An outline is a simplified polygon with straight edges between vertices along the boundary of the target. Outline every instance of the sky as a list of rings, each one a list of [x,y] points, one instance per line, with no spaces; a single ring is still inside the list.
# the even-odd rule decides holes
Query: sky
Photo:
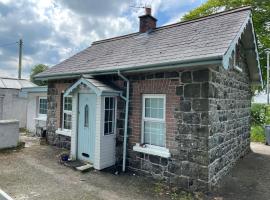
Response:
[[[14,0],[0,0],[0,77],[7,76],[16,78],[18,73],[18,44],[19,38],[23,39],[22,77],[28,79],[33,66],[40,63],[52,66],[60,62],[91,45],[93,41],[122,35],[138,31],[139,27],[139,22],[138,17],[144,13],[144,9],[138,7],[146,5],[151,5],[152,9],[152,13],[158,20],[158,26],[160,26],[178,22],[185,13],[197,7],[207,0],[97,0]]]

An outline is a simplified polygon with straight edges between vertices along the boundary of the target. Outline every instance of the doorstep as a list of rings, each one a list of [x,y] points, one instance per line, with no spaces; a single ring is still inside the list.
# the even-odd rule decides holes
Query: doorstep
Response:
[[[69,160],[71,161],[66,161],[63,163],[64,165],[73,169],[76,170],[83,172],[89,171],[89,170],[93,169],[93,165],[88,163],[85,163],[81,161],[77,160]]]

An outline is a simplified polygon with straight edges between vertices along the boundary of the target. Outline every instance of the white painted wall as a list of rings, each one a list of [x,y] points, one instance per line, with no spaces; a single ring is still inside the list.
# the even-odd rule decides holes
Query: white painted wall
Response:
[[[72,99],[72,124],[71,141],[71,150],[70,155],[73,160],[76,160],[77,158],[77,125],[78,109],[78,94],[77,92],[73,94]]]
[[[17,146],[19,139],[19,121],[15,120],[0,120],[0,149],[15,147]]]
[[[42,97],[47,97],[47,95],[44,91],[44,93],[28,93],[27,112],[27,118],[26,127],[30,132],[35,133],[36,131],[36,126],[37,120],[34,118],[38,118],[39,106],[39,98]],[[38,122],[45,126],[46,124],[46,117],[43,121]]]
[[[94,155],[95,153],[94,161],[93,166],[94,164],[94,168],[100,170],[111,166],[115,164],[115,156],[116,134],[108,135],[104,136],[104,96],[97,96],[96,105],[96,127],[95,142],[95,146]],[[73,99],[72,108],[72,121],[71,144],[71,148],[70,155],[72,159],[77,159],[77,134],[78,129],[77,127],[78,109],[78,94],[81,93],[93,93],[93,91],[89,89],[84,88],[80,88],[76,90],[71,94]]]
[[[97,137],[96,146],[100,147],[99,148],[98,151],[99,155],[98,163],[99,161],[99,168],[97,169],[103,169],[114,165],[115,164],[116,144],[116,134],[106,135],[104,135],[104,96],[101,96],[101,98],[99,98],[99,105],[97,105],[97,109],[99,110],[97,113],[97,122],[96,127],[100,126],[99,131],[98,129],[96,133]]]
[[[19,126],[22,127],[26,127],[26,120],[27,102],[27,98],[19,97],[19,90],[13,89],[0,89],[0,96],[4,97],[3,98],[2,105],[3,103],[2,115],[2,119],[5,120],[9,120],[14,119],[19,120]]]

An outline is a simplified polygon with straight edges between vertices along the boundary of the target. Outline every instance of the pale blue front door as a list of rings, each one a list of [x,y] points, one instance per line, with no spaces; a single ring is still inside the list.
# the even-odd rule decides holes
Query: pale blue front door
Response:
[[[94,94],[79,94],[79,106],[78,130],[78,137],[77,152],[77,156],[79,160],[81,160],[88,161],[93,163],[94,161],[95,132],[96,128],[95,126],[96,122],[96,95]]]

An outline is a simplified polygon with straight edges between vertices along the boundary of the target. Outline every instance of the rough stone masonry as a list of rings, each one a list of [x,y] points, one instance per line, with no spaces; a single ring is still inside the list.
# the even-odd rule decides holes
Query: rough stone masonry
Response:
[[[238,159],[249,151],[249,144],[251,93],[248,69],[244,58],[241,59],[240,66],[244,72],[239,72],[233,68],[233,64],[226,70],[221,66],[206,66],[197,70],[191,70],[149,73],[129,75],[128,77],[131,83],[130,90],[130,97],[128,139],[128,165],[129,169],[142,173],[150,175],[158,179],[164,180],[170,184],[177,185],[192,190],[208,190],[219,183],[223,176],[227,174]],[[166,146],[172,155],[169,159],[137,152],[133,151],[132,147],[141,141],[142,99],[142,94],[166,94]],[[57,81],[50,80],[48,87],[48,117],[47,126],[49,143],[70,149],[70,137],[61,136],[55,134],[56,129],[61,127],[61,94],[64,90],[75,82],[75,80]],[[118,101],[117,138],[117,164],[121,165],[124,121],[124,103],[119,97]],[[125,91],[125,84],[115,75],[111,76],[99,77],[117,85]]]
[[[129,77],[131,80],[131,97],[129,119],[129,152],[128,156],[129,168],[136,171],[148,174],[156,178],[165,180],[169,183],[183,187],[192,190],[208,190],[219,183],[223,177],[228,173],[238,159],[249,151],[250,112],[251,102],[251,91],[249,83],[249,73],[244,59],[239,63],[244,72],[237,72],[231,64],[230,68],[226,70],[221,66],[210,66],[203,70],[170,72],[170,77],[167,73],[141,74],[135,77]],[[171,154],[171,158],[167,159],[156,156],[135,152],[131,149],[136,143],[140,143],[142,98],[142,93],[151,93],[166,94],[166,99],[170,101],[166,106],[166,147],[170,149]]]

